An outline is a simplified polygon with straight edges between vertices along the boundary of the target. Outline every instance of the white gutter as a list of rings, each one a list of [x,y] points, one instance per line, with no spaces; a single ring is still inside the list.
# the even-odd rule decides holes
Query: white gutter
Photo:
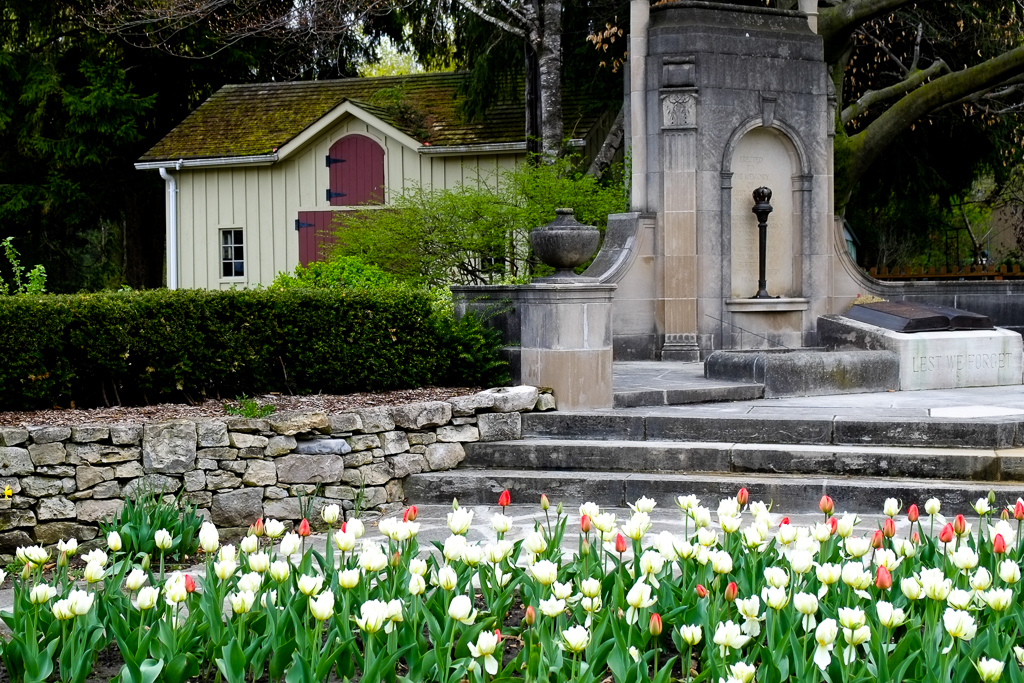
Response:
[[[177,219],[177,197],[178,191],[175,177],[168,172],[165,167],[159,166],[159,173],[165,181],[168,193],[168,219],[169,225],[168,250],[168,289],[176,291],[178,284],[178,260]],[[180,170],[182,164],[179,160],[175,167]]]
[[[178,170],[185,168],[213,167],[224,166],[275,163],[278,159],[278,153],[274,153],[266,155],[257,155],[233,157],[194,159],[173,161],[169,160],[152,162],[141,162],[133,165],[138,170],[149,170],[169,168],[173,167]]]

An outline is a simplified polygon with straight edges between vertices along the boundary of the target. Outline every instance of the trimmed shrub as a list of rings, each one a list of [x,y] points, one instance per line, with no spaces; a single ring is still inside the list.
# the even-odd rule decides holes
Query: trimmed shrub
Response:
[[[0,298],[0,328],[6,331],[6,343],[0,351],[0,409],[23,409],[73,404],[82,407],[116,403],[133,404],[270,392],[341,393],[415,387],[473,378],[490,385],[508,379],[497,359],[497,343],[490,344],[481,338],[478,325],[453,326],[446,317],[433,312],[428,294],[403,288],[381,289],[287,289],[224,291],[183,290],[10,297]]]

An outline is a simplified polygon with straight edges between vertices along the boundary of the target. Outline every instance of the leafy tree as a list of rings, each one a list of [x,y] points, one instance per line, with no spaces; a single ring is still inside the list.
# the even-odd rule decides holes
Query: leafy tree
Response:
[[[523,165],[496,178],[485,178],[447,190],[414,189],[393,199],[391,211],[364,210],[336,220],[338,238],[332,259],[354,256],[383,268],[402,281],[414,286],[443,287],[450,284],[492,284],[524,281],[546,268],[531,258],[527,234],[533,228],[552,221],[555,207],[574,207],[578,220],[603,228],[608,215],[625,209],[625,196],[620,172],[617,182],[605,185],[579,171],[567,157],[548,165]]]

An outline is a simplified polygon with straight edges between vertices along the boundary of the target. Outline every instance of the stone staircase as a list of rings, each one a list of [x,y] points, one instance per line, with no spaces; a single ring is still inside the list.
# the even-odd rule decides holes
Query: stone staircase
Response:
[[[676,495],[692,493],[712,502],[746,485],[753,498],[773,502],[784,513],[812,512],[823,492],[835,498],[838,511],[879,512],[884,498],[893,497],[921,505],[929,496],[941,499],[946,510],[969,511],[969,504],[994,490],[1000,504],[1024,495],[1024,420],[1021,416],[979,419],[880,417],[758,417],[739,415],[641,413],[619,410],[588,413],[531,413],[523,415],[523,440],[466,444],[466,459],[454,470],[408,476],[403,490],[414,503],[447,503],[454,497],[467,504],[493,504],[501,490],[510,489],[516,502],[536,501],[543,492],[554,502],[591,500],[603,506],[623,506],[644,494],[669,507]]]

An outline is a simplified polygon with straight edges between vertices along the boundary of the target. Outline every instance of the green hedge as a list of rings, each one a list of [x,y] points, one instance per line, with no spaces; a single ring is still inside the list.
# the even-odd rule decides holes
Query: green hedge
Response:
[[[293,393],[370,391],[431,385],[500,384],[508,377],[497,356],[499,340],[474,320],[457,322],[433,313],[427,294],[398,288],[378,290],[288,289],[284,290],[111,292],[91,294],[0,297],[0,327],[6,334],[0,353],[0,410],[75,404],[79,407],[118,403],[135,404],[280,391]]]

